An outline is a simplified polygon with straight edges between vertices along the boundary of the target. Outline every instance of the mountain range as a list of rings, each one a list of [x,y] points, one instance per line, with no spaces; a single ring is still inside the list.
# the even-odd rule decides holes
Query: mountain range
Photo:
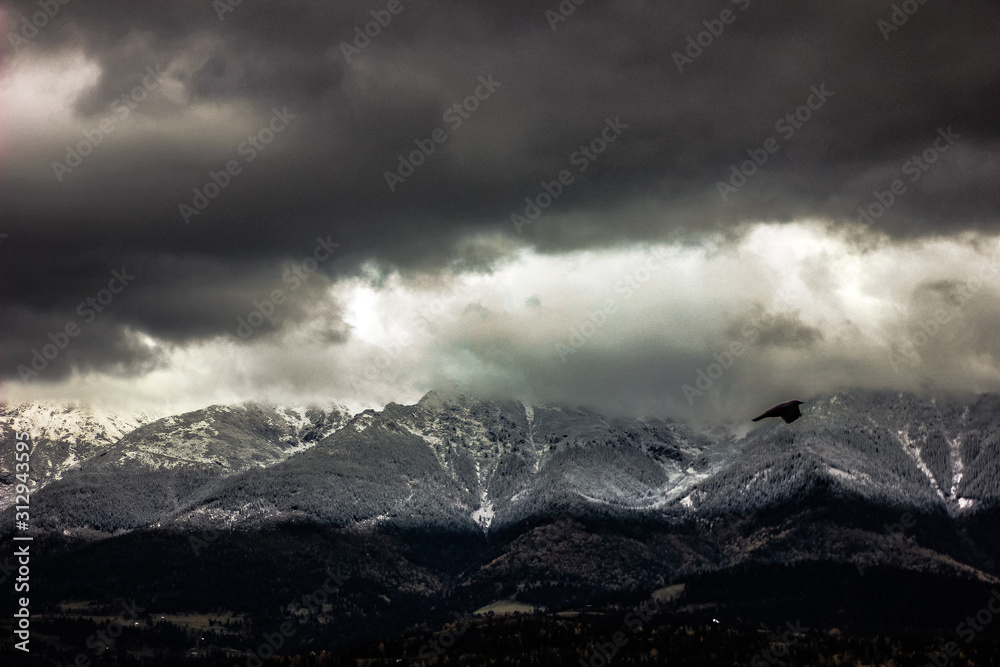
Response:
[[[789,603],[822,624],[931,624],[928,615],[878,617],[870,596],[910,595],[914,585],[943,588],[956,605],[1000,581],[1000,396],[984,395],[965,400],[876,392],[843,392],[810,400],[794,424],[766,423],[746,432],[708,431],[665,419],[606,418],[588,409],[536,405],[431,392],[415,405],[392,405],[355,414],[342,407],[277,407],[251,403],[212,407],[161,419],[39,404],[5,405],[0,412],[3,448],[0,497],[5,535],[13,528],[13,432],[32,433],[31,529],[43,544],[53,579],[43,595],[52,602],[140,593],[151,608],[230,608],[251,611],[281,606],[334,570],[349,581],[328,613],[344,633],[371,631],[371,618],[400,628],[447,611],[469,611],[502,599],[558,610],[636,595],[679,582],[688,582],[687,606],[722,605],[742,617],[785,621]],[[951,603],[935,606],[933,618],[947,619]],[[756,588],[768,581],[772,605]],[[816,600],[846,594],[835,606]]]

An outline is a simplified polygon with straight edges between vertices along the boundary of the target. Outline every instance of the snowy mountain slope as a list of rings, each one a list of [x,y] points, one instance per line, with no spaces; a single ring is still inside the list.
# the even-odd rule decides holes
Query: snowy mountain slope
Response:
[[[224,477],[253,468],[270,466],[310,447],[345,424],[349,415],[339,407],[326,411],[315,408],[275,408],[249,403],[233,406],[218,406],[152,421],[128,432],[111,445],[106,438],[96,439],[87,458],[61,470],[60,475],[34,491],[33,521],[39,526],[70,533],[78,529],[114,532],[157,524],[196,502]],[[39,447],[31,460],[43,459],[49,443],[39,441]]]
[[[94,457],[81,466],[81,470],[91,472],[119,469],[194,467],[218,467],[228,474],[245,470],[255,466],[266,467],[308,448],[346,423],[348,415],[336,409],[329,413],[316,409],[274,408],[253,403],[231,406],[213,406],[200,410],[161,419],[136,429],[123,437],[112,447]]]
[[[607,419],[589,410],[525,405],[516,401],[487,401],[432,391],[414,406],[391,404],[350,417],[344,410],[273,408],[252,404],[216,406],[142,425],[76,466],[37,498],[50,527],[61,530],[92,528],[119,530],[151,525],[254,525],[304,520],[369,529],[380,525],[445,526],[450,530],[494,533],[559,514],[654,517],[672,520],[739,514],[796,503],[811,495],[854,499],[880,507],[953,516],[1000,504],[1000,449],[998,397],[983,396],[970,403],[923,400],[903,394],[845,393],[809,401],[803,418],[793,424],[768,423],[739,438],[705,435],[680,424],[660,419]]]
[[[454,530],[492,531],[556,512],[586,512],[595,506],[617,512],[657,508],[724,464],[723,452],[735,453],[730,442],[722,446],[677,424],[658,420],[605,420],[598,414],[583,410],[526,406],[516,401],[487,402],[433,392],[414,406],[388,405],[382,412],[366,411],[312,449],[264,471],[251,471],[226,481],[204,507],[196,508],[186,520],[213,515],[234,522],[281,521],[297,517],[343,525],[373,526],[386,523],[450,526]]]
[[[849,583],[865,590],[879,582],[897,582],[893,591],[909,590],[918,575],[951,595],[957,581],[991,587],[1000,582],[1000,462],[998,397],[934,401],[896,393],[850,392],[809,400],[799,421],[766,423],[738,437],[702,433],[663,419],[608,419],[592,411],[431,393],[414,406],[394,405],[348,417],[344,412],[279,409],[249,404],[211,408],[149,423],[126,435],[33,494],[32,526],[48,533],[64,577],[46,584],[68,600],[139,591],[214,608],[240,598],[253,609],[260,590],[271,586],[272,599],[287,601],[293,588],[309,590],[308,576],[334,563],[350,572],[350,595],[372,592],[365,604],[352,597],[343,610],[377,609],[380,621],[396,602],[400,615],[433,608],[476,609],[499,597],[578,608],[607,597],[720,575],[722,590],[748,585],[779,586],[782,606],[820,577],[829,585],[802,609]],[[0,525],[11,526],[10,507]],[[848,619],[868,603],[850,608]]]
[[[0,511],[13,503],[12,489],[16,433],[28,433],[32,444],[30,475],[32,491],[36,491],[52,481],[60,479],[66,472],[117,442],[120,438],[153,419],[145,413],[121,414],[94,409],[86,406],[56,405],[38,402],[19,404],[0,404],[0,446],[2,450],[0,457]]]
[[[440,462],[467,491],[480,497],[473,517],[486,530],[494,520],[504,526],[558,506],[566,510],[600,504],[622,509],[647,509],[666,502],[723,465],[733,454],[731,447],[695,433],[682,425],[663,420],[607,420],[590,410],[524,405],[518,402],[485,403],[461,397],[431,393],[411,411],[401,405],[394,409],[393,418],[434,447]]]
[[[971,406],[952,402],[920,400],[908,395],[879,393],[848,393],[817,399],[807,405],[803,418],[793,425],[768,424],[747,433],[745,450],[728,468],[698,486],[691,498],[692,509],[718,513],[783,502],[821,483],[835,492],[850,494],[884,506],[913,508],[956,515],[977,503],[1000,504],[1000,404],[995,397],[981,396]]]
[[[423,522],[466,530],[474,529],[471,514],[481,505],[481,474],[493,469],[499,424],[510,420],[505,408],[492,406],[474,419],[463,409],[428,410],[424,401],[416,406],[389,405],[381,412],[367,411],[355,416],[342,428],[312,448],[264,471],[252,471],[228,480],[205,506],[193,512],[185,521],[205,514],[254,523],[303,517],[330,523],[372,526],[388,521],[405,524]]]

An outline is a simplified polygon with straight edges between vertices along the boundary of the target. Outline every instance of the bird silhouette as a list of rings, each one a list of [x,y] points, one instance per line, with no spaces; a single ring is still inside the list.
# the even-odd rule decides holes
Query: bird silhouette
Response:
[[[800,417],[801,413],[798,406],[804,402],[797,400],[793,400],[776,405],[757,417],[753,418],[752,421],[756,422],[766,418],[776,417],[780,417],[787,423],[791,423]]]

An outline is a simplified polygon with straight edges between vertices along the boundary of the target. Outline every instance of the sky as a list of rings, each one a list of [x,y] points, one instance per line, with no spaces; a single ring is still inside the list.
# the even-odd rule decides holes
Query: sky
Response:
[[[182,0],[111,2],[100,0],[0,1],[0,377],[4,399],[70,401],[164,413],[247,400],[374,407],[413,402],[434,388],[548,404],[583,405],[607,413],[721,421],[751,416],[775,402],[853,389],[885,389],[929,394],[1000,391],[1000,124],[1000,3],[982,1],[830,2],[504,2]]]

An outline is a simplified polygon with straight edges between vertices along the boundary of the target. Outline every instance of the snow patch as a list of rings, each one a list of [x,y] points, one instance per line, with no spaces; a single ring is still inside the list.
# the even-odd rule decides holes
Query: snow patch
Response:
[[[371,426],[374,421],[374,415],[370,413],[366,414],[363,414],[357,417],[353,425],[357,432],[362,432]]]
[[[958,487],[963,477],[964,467],[964,463],[961,457],[961,442],[957,437],[953,440],[947,440],[949,447],[949,451],[952,468],[952,483],[949,496],[955,497],[957,494]],[[963,419],[967,416],[968,408],[966,408]]]
[[[931,486],[942,500],[946,499],[944,493],[937,483],[932,473],[921,457],[921,450],[911,441],[907,435],[908,427],[897,432],[900,441],[903,445],[904,450],[914,461],[917,466],[926,476]]]
[[[485,489],[481,491],[480,498],[481,505],[478,509],[471,513],[471,518],[480,526],[484,533],[488,532],[490,526],[495,515],[495,507],[493,502],[488,499],[487,491]]]
[[[311,426],[312,422],[306,417],[307,408],[301,407],[276,406],[275,410],[284,418],[286,422],[296,433]]]

